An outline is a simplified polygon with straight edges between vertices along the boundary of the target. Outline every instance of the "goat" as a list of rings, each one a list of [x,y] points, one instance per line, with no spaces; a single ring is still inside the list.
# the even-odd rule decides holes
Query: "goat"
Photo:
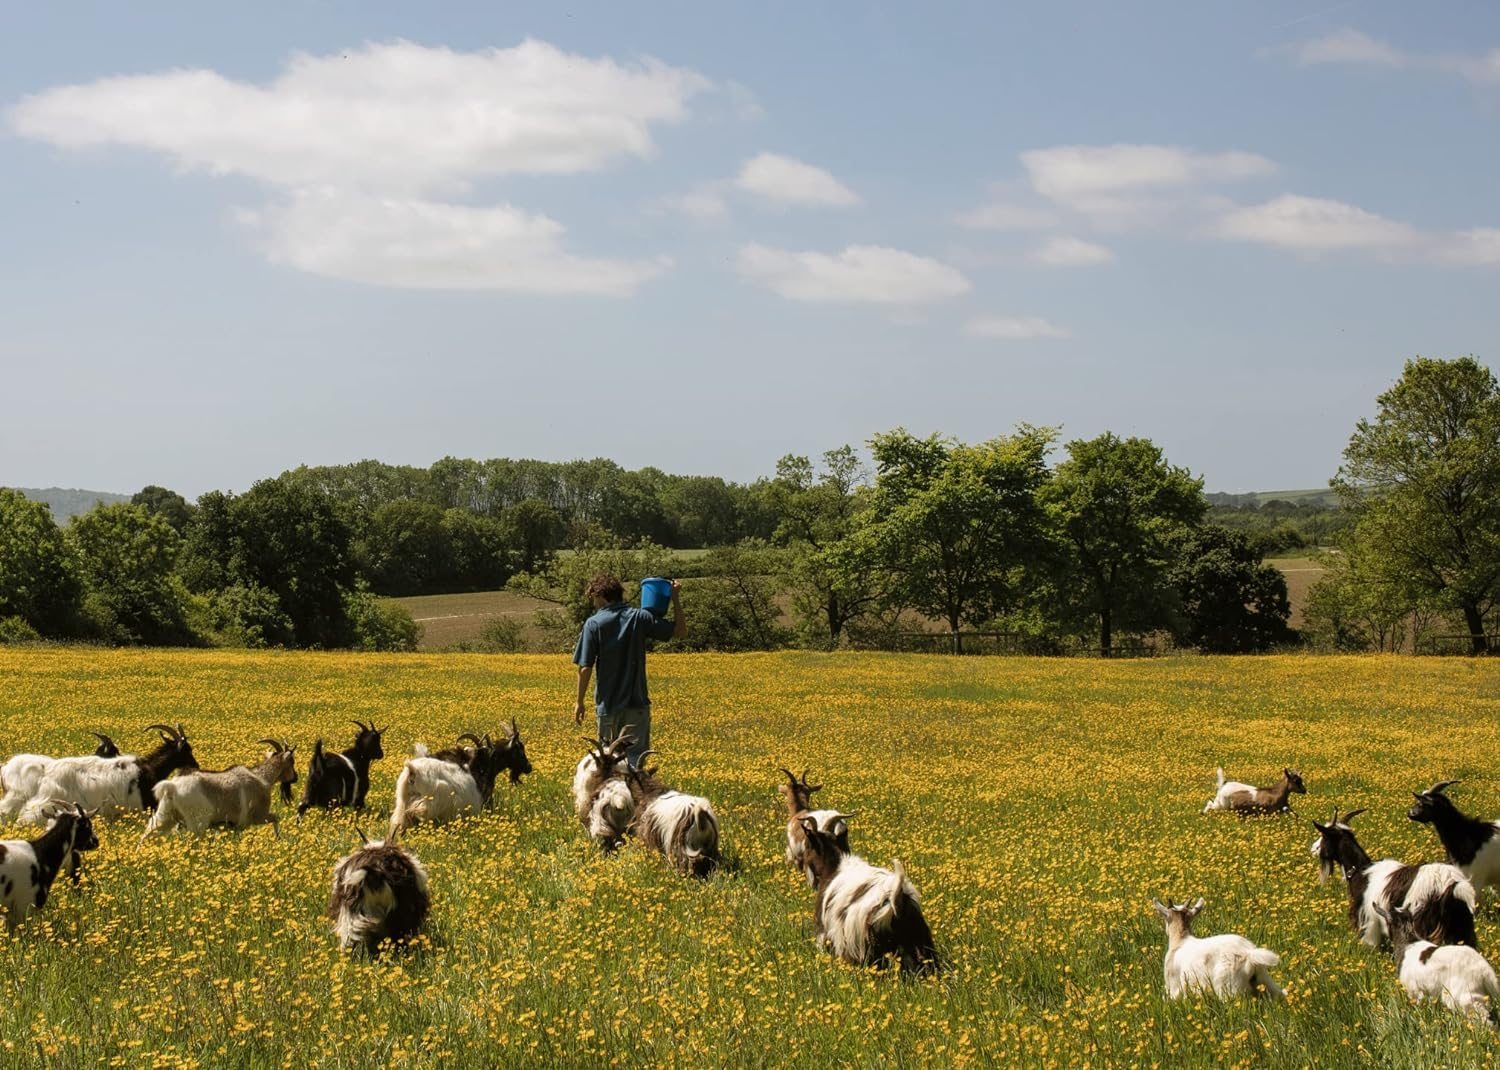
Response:
[[[1464,814],[1446,797],[1445,790],[1460,781],[1440,781],[1424,792],[1414,794],[1416,801],[1407,814],[1410,820],[1432,825],[1447,853],[1449,861],[1458,867],[1474,886],[1476,893],[1500,882],[1500,822],[1484,822]]]
[[[361,832],[362,847],[338,860],[332,869],[333,881],[327,913],[344,951],[360,950],[377,954],[383,941],[406,942],[421,928],[431,906],[427,871],[412,853],[397,845],[394,837],[370,843]]]
[[[291,786],[297,779],[294,748],[276,739],[257,740],[271,748],[265,758],[253,767],[239,765],[217,772],[200,771],[157,783],[154,789],[157,806],[141,837],[143,841],[154,832],[168,832],[182,825],[195,835],[213,824],[242,829],[253,825],[271,823],[275,837],[279,838],[279,824],[271,806],[272,787],[279,784],[284,804],[291,801]]]
[[[109,760],[92,756],[58,759],[47,771],[37,786],[35,794],[22,809],[18,820],[22,824],[42,824],[47,807],[57,802],[77,804],[87,809],[101,810],[106,814],[130,808],[153,809],[156,801],[153,788],[173,772],[182,769],[195,770],[199,767],[182,725],[152,724],[146,730],[160,732],[162,742],[146,756],[123,754]]]
[[[297,808],[299,818],[310,808],[333,809],[339,807],[350,807],[357,810],[364,809],[369,783],[370,765],[383,757],[382,736],[385,730],[355,719],[352,723],[358,728],[353,745],[342,752],[325,753],[322,738],[316,740],[308,764],[308,770],[302,798]]]
[[[1477,948],[1474,918],[1476,900],[1473,887],[1457,867],[1444,863],[1408,865],[1392,859],[1373,862],[1358,842],[1349,822],[1364,810],[1359,808],[1340,817],[1335,807],[1330,823],[1311,822],[1319,834],[1311,849],[1319,861],[1322,881],[1338,867],[1347,885],[1349,923],[1368,947],[1379,947],[1389,938],[1387,928],[1377,906],[1387,911],[1400,906],[1410,911],[1418,934],[1439,944],[1465,944]]]
[[[4,906],[7,927],[12,931],[35,911],[44,907],[58,872],[65,867],[76,884],[81,852],[97,849],[98,841],[90,820],[95,814],[75,805],[48,808],[46,830],[34,840],[0,840],[0,906]]]
[[[629,752],[636,742],[623,728],[615,739],[607,744],[599,739],[584,738],[591,748],[577,763],[572,789],[576,816],[592,838],[606,854],[611,853],[623,843],[636,811],[636,802],[626,777]]]
[[[777,786],[787,808],[788,818],[786,828],[787,840],[786,859],[789,864],[804,874],[810,887],[814,881],[805,864],[806,845],[801,821],[802,817],[811,817],[817,822],[820,829],[833,835],[842,851],[849,853],[847,824],[835,810],[810,810],[810,796],[823,785],[807,783],[808,771],[804,770],[800,779],[785,767],[779,769],[788,779],[788,783]]]
[[[718,819],[709,800],[668,788],[656,775],[657,768],[646,769],[645,759],[654,752],[648,751],[639,755],[637,767],[626,772],[626,780],[636,811],[629,827],[645,848],[659,852],[682,873],[706,878],[720,862]]]
[[[1261,788],[1235,781],[1226,781],[1224,771],[1221,766],[1217,771],[1217,793],[1203,808],[1203,813],[1218,810],[1228,810],[1243,815],[1293,812],[1288,799],[1292,793],[1306,794],[1306,789],[1302,777],[1292,769],[1284,768],[1281,780],[1273,787]]]
[[[1164,984],[1167,998],[1175,1000],[1187,995],[1210,993],[1221,1000],[1249,995],[1284,999],[1284,992],[1271,977],[1269,969],[1280,963],[1277,952],[1257,946],[1245,937],[1233,933],[1200,938],[1191,934],[1191,923],[1205,905],[1201,897],[1194,904],[1167,904],[1153,898],[1152,906],[1165,923],[1168,945],[1164,960]]]
[[[923,974],[938,972],[941,968],[930,928],[920,908],[920,896],[898,859],[889,870],[871,865],[859,856],[842,850],[835,836],[821,827],[815,818],[808,816],[801,818],[806,847],[806,862],[818,895],[815,910],[815,941],[844,961],[859,966],[882,964],[895,955],[902,971]],[[851,814],[838,814],[845,823]]]
[[[1409,995],[1417,1001],[1435,997],[1452,1009],[1465,1014],[1479,1024],[1493,1027],[1496,1011],[1500,1004],[1500,980],[1487,960],[1473,947],[1461,945],[1438,945],[1421,937],[1411,913],[1399,906],[1389,911],[1377,905],[1377,910],[1389,928],[1400,981]]]
[[[60,759],[38,754],[17,754],[8,759],[0,769],[0,819],[10,821],[15,819],[25,804],[35,796],[37,787],[47,772]],[[112,758],[120,756],[119,748],[109,736],[96,732],[92,734],[101,741],[92,754],[98,758]]]
[[[508,738],[498,744],[487,734],[481,738],[473,733],[463,733],[457,740],[473,742],[471,748],[449,748],[430,755],[424,743],[416,744],[413,757],[407,761],[397,779],[395,804],[389,826],[392,838],[404,829],[424,820],[434,824],[441,824],[467,814],[478,813],[490,802],[498,773],[508,770],[512,784],[531,769],[518,729],[512,720]]]

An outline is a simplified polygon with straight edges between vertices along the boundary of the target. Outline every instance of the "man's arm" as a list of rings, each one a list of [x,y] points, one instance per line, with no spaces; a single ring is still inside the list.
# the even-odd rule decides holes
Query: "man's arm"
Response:
[[[687,627],[680,597],[681,582],[674,579],[672,583],[672,590],[671,597],[674,626],[672,639],[681,639],[687,635]]]
[[[587,693],[592,673],[592,665],[579,665],[577,676],[577,696],[574,714],[576,724],[581,724],[584,716]]]

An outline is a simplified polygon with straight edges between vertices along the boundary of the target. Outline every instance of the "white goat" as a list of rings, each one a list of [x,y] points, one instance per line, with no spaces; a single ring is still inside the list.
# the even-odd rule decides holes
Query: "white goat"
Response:
[[[290,802],[292,785],[297,779],[294,748],[274,739],[257,740],[271,748],[265,758],[254,767],[238,765],[222,771],[192,773],[156,783],[154,790],[157,806],[140,839],[183,826],[196,835],[213,824],[242,829],[252,825],[270,823],[279,839],[279,822],[272,809],[271,790],[279,784],[284,802]]]
[[[146,756],[123,755],[107,759],[91,756],[57,759],[38,782],[34,794],[20,810],[19,824],[44,825],[52,807],[59,802],[79,805],[88,810],[101,811],[107,815],[126,810],[150,809],[156,804],[152,788],[177,769],[197,769],[198,765],[181,724],[174,727],[163,725],[147,726],[161,734],[162,742]]]
[[[1494,1015],[1500,1007],[1500,980],[1487,960],[1475,948],[1465,945],[1438,945],[1420,938],[1412,913],[1400,907],[1390,911],[1376,907],[1391,931],[1392,947],[1401,983],[1411,997],[1418,1001],[1437,997],[1450,1008],[1466,1015],[1478,1023],[1493,1026]]]
[[[626,778],[628,753],[634,742],[632,737],[623,732],[608,745],[601,740],[584,738],[591,748],[576,764],[572,790],[576,816],[592,838],[605,853],[610,853],[622,844],[636,812],[636,802]]]
[[[1192,936],[1190,925],[1205,904],[1201,897],[1194,904],[1168,905],[1153,898],[1152,906],[1165,923],[1168,945],[1164,961],[1165,992],[1169,999],[1177,999],[1189,994],[1211,994],[1221,999],[1261,994],[1282,999],[1284,992],[1269,975],[1269,968],[1279,964],[1279,954],[1259,947],[1241,935],[1223,934],[1202,938]]]
[[[14,821],[26,803],[34,797],[43,778],[60,759],[40,754],[17,754],[8,759],[0,769],[0,820]],[[101,741],[93,756],[99,758],[114,758],[120,755],[118,747],[111,738],[100,733],[92,733]]]

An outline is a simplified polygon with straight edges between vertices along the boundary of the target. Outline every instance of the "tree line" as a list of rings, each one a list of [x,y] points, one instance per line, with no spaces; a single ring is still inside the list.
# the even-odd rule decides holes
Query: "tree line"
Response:
[[[818,457],[784,456],[771,477],[747,483],[622,468],[610,461],[441,460],[426,468],[376,463],[296,468],[238,494],[212,491],[193,503],[160,486],[78,516],[63,529],[40,504],[0,490],[0,637],[73,637],[125,643],[404,649],[415,644],[418,628],[400,607],[379,597],[512,588],[547,604],[537,618],[550,646],[566,646],[587,609],[581,590],[591,572],[690,574],[695,613],[689,647],[735,650],[785,646],[894,645],[907,632],[941,630],[956,651],[969,630],[1003,634],[1019,649],[1045,653],[1083,644],[1108,655],[1124,637],[1159,636],[1203,651],[1260,651],[1293,642],[1285,580],[1263,555],[1333,545],[1329,575],[1308,600],[1308,633],[1322,645],[1346,649],[1387,644],[1394,629],[1458,620],[1480,650],[1500,592],[1500,424],[1494,375],[1472,358],[1409,361],[1400,382],[1378,399],[1379,416],[1356,427],[1333,487],[1338,503],[1208,500],[1199,478],[1169,462],[1150,440],[1109,434],[1060,444],[1055,430],[1026,425],[979,444],[894,430],[871,438],[866,457],[847,445]],[[711,548],[691,563],[670,554],[673,547]]]

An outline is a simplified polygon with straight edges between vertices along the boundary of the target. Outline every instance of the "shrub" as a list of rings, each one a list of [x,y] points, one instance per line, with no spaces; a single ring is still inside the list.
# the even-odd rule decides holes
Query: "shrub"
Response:
[[[499,616],[488,620],[480,631],[479,649],[488,653],[520,653],[528,649],[521,622],[511,617]]]
[[[222,645],[252,648],[295,646],[295,634],[292,622],[282,609],[274,592],[256,585],[233,585],[216,592],[209,597],[207,607],[208,625]]]
[[[345,595],[345,611],[352,629],[352,648],[368,651],[415,651],[422,629],[403,606],[387,599],[380,598],[367,591],[359,591]]]
[[[39,632],[19,616],[0,617],[0,644],[12,644],[38,641],[42,638]]]

